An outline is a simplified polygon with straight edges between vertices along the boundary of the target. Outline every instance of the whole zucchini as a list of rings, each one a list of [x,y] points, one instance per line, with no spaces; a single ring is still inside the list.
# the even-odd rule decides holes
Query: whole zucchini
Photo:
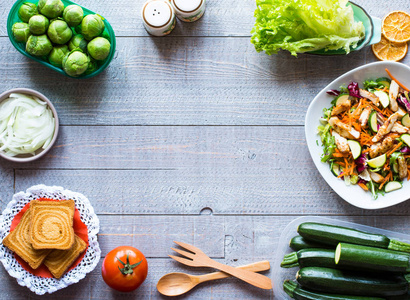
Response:
[[[302,249],[313,248],[333,248],[330,246],[322,243],[318,243],[313,241],[309,241],[303,238],[302,236],[298,235],[297,235],[290,240],[289,245],[293,250],[298,251]]]
[[[376,271],[385,271],[401,273],[405,273],[410,271],[409,264],[410,254],[402,252],[365,246],[342,243],[339,243],[335,252],[335,264],[340,267],[356,268],[357,270]]]
[[[385,300],[385,298],[373,297],[356,296],[348,295],[343,296],[343,295],[328,294],[324,294],[316,292],[313,292],[305,290],[292,281],[286,280],[283,285],[284,291],[292,298],[298,300]]]
[[[289,268],[300,266],[301,268],[306,267],[310,267],[314,266],[319,267],[323,267],[336,268],[335,259],[335,250],[327,249],[309,248],[311,249],[304,249],[285,255],[280,267]]]
[[[322,292],[340,294],[364,296],[387,297],[405,295],[408,291],[408,284],[403,276],[391,274],[387,277],[376,277],[362,274],[357,272],[345,271],[335,269],[318,267],[307,267],[299,270],[296,276],[297,282],[307,289]]]
[[[345,227],[311,222],[300,223],[297,231],[303,238],[307,240],[325,244],[336,247],[341,242],[360,245],[375,247],[406,252],[410,252],[410,244],[394,240],[392,240],[385,236],[380,234],[373,234]]]

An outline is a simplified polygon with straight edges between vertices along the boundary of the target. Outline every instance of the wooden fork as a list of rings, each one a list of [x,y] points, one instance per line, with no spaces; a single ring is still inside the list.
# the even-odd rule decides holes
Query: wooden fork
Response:
[[[183,250],[172,248],[171,249],[176,252],[183,256],[187,257],[188,259],[175,256],[169,255],[171,258],[183,264],[194,267],[210,267],[222,271],[240,279],[248,283],[260,288],[265,289],[272,289],[272,284],[271,280],[267,277],[263,275],[246,270],[237,269],[237,268],[222,264],[210,258],[202,251],[200,249],[188,244],[174,241],[178,245],[183,248],[191,252],[188,252]]]

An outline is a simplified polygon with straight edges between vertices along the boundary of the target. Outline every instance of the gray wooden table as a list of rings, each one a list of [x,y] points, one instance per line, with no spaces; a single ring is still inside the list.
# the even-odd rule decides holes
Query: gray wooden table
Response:
[[[103,258],[106,253],[117,246],[127,244],[138,248],[148,257],[149,273],[146,283],[126,298],[151,299],[165,299],[156,290],[156,283],[161,276],[169,272],[203,273],[211,270],[186,268],[168,258],[173,239],[194,244],[216,259],[230,265],[240,265],[267,259],[273,264],[277,258],[275,251],[281,232],[289,222],[301,215],[321,215],[353,221],[409,234],[410,203],[375,211],[360,210],[348,204],[336,195],[319,175],[309,155],[304,135],[304,119],[307,108],[316,94],[333,79],[354,68],[376,60],[369,48],[343,57],[323,57],[300,55],[297,59],[285,52],[271,57],[262,53],[258,54],[250,42],[250,31],[253,25],[254,0],[209,0],[205,16],[198,22],[190,24],[179,23],[170,36],[155,39],[146,33],[140,19],[140,9],[144,0],[121,0],[117,1],[81,0],[76,2],[103,15],[112,24],[117,36],[117,52],[109,68],[99,76],[86,80],[68,79],[19,54],[10,43],[6,30],[7,15],[14,1],[0,0],[0,91],[21,87],[33,88],[43,93],[53,101],[61,120],[61,133],[55,147],[44,159],[28,164],[12,164],[0,159],[0,209],[4,209],[14,193],[36,184],[57,185],[86,194],[100,217],[101,228],[99,238]],[[52,299],[58,298],[83,299],[124,298],[123,294],[113,291],[105,285],[100,275],[101,261],[97,269],[79,283],[49,296],[39,297],[20,286],[0,266],[0,299]],[[273,292],[260,290],[234,279],[229,279],[202,285],[182,298],[199,299],[275,299]],[[409,0],[393,0],[377,4],[372,0],[356,0],[372,15],[380,18],[392,10],[410,10]],[[410,55],[402,63],[410,64]]]

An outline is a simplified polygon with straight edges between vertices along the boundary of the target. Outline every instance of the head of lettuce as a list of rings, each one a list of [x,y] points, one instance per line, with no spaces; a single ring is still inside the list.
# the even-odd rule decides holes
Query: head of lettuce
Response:
[[[346,53],[349,53],[351,48],[357,47],[358,42],[364,38],[365,34],[365,30],[362,22],[355,22],[352,7],[347,4],[348,0],[256,0],[257,8],[255,12],[256,21],[253,29],[251,41],[258,52],[263,51],[269,54],[277,53],[279,49],[288,50],[291,54],[295,56],[299,53],[323,49],[328,50],[344,49]]]

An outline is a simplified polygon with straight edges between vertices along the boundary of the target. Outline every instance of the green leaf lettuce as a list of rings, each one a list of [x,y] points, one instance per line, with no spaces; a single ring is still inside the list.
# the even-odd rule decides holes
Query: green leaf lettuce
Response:
[[[347,5],[348,0],[256,0],[257,8],[255,12],[256,21],[254,27],[251,32],[252,36],[251,40],[258,52],[264,51],[268,54],[277,53],[279,49],[288,50],[295,56],[300,53],[322,49],[331,50],[344,49],[348,54],[351,47],[355,48],[360,40],[364,38],[364,27],[362,22],[354,22],[352,7]]]

